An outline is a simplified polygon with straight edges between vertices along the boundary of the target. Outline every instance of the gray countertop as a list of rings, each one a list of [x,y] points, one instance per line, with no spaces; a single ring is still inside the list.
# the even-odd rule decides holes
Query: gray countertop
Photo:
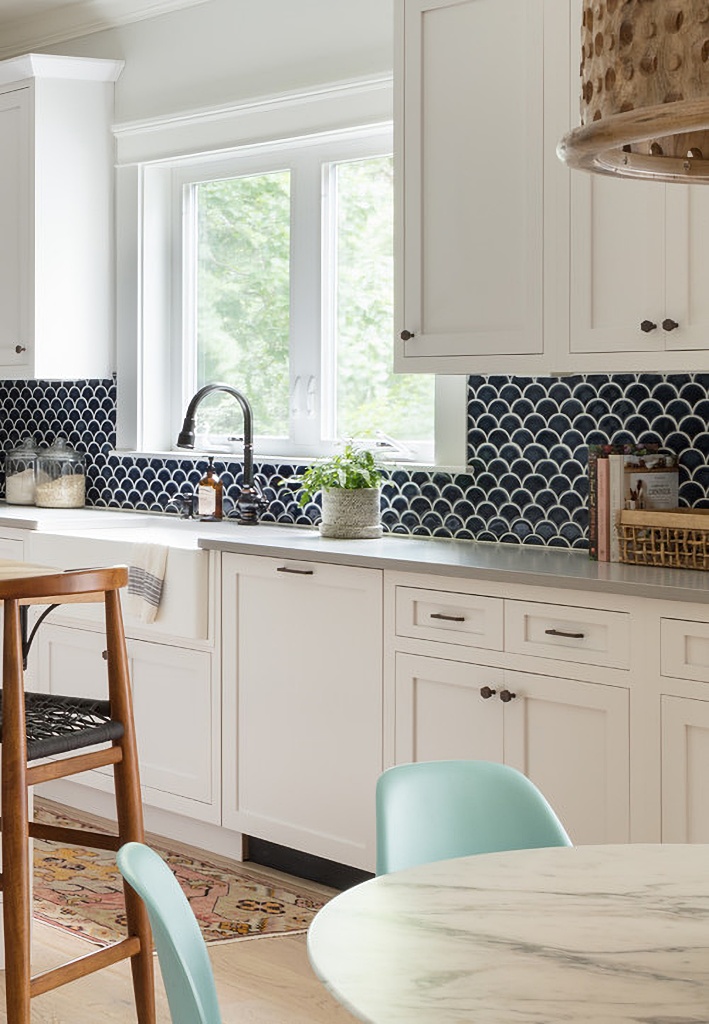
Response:
[[[245,554],[256,554],[378,568],[510,583],[675,600],[709,602],[709,574],[686,570],[670,570],[591,561],[586,552],[469,541],[460,541],[393,535],[374,540],[337,540],[321,538],[316,530],[262,525],[255,527],[215,524],[212,531],[205,530],[199,541],[200,547]]]
[[[524,585],[541,586],[642,597],[709,603],[709,572],[638,567],[616,563],[591,562],[585,552],[490,543],[387,535],[380,539],[358,540],[323,539],[316,529],[265,524],[252,527],[231,522],[204,523],[151,514],[98,509],[58,510],[0,504],[0,527],[77,535],[98,532],[105,538],[189,548],[213,549],[228,552],[307,560]]]

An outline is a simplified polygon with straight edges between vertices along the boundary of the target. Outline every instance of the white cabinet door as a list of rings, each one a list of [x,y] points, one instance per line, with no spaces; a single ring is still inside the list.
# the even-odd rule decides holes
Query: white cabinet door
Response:
[[[504,674],[508,693],[516,695],[505,706],[504,733],[504,760],[528,776],[541,790],[555,809],[575,844],[628,842],[630,837],[630,770],[629,691],[624,688],[510,671]]]
[[[395,716],[395,762],[464,758],[501,761],[519,769],[537,785],[551,803],[576,844],[622,842],[629,841],[629,694],[626,689],[399,653],[396,657]]]
[[[662,842],[709,843],[709,789],[706,784],[709,773],[709,701],[676,696],[662,695],[661,702],[662,741]]]
[[[220,756],[219,717],[220,713],[219,688],[211,673],[210,653],[139,641],[127,641],[143,797],[147,804],[207,821],[218,822],[220,814],[219,760]],[[107,699],[107,682],[105,664],[102,657],[105,642],[102,633],[47,624],[40,627],[36,642],[38,687],[41,691]],[[112,788],[112,769],[105,768],[72,777],[72,781],[106,790]]]
[[[397,294],[396,331],[414,335],[397,341],[397,369],[454,372],[472,364],[469,357],[536,354],[542,352],[544,103],[544,0],[398,0],[397,19],[399,108],[401,129],[396,146],[398,195],[398,254],[401,274]]]
[[[709,259],[709,191],[700,185],[671,185],[666,187],[666,272],[667,276],[665,314],[665,319],[678,324],[677,328],[663,332],[666,350],[679,353],[689,353],[684,357],[692,367],[698,365],[693,350],[709,350],[709,290],[706,285],[706,269]],[[708,359],[705,355],[701,366],[706,367]]]
[[[241,832],[356,867],[373,870],[375,830],[374,801],[375,784],[382,767],[382,573],[376,570],[262,557],[223,555],[224,824]]]
[[[468,759],[502,761],[504,756],[503,735],[503,705],[496,697],[504,688],[504,670],[440,659],[399,653],[396,656],[395,713],[395,763],[453,759]]]
[[[665,371],[705,368],[708,364],[709,300],[705,270],[709,256],[709,194],[700,186],[625,180],[571,171],[570,325],[567,369],[578,372],[638,371],[638,355],[643,353],[643,369]],[[581,0],[571,0],[572,111],[577,109],[580,84],[578,28],[581,23]]]
[[[76,59],[37,54],[0,61],[0,354],[0,375],[7,377],[107,377],[114,370],[112,301],[113,243],[112,205],[113,147],[110,125],[114,81],[120,72],[122,62]]]
[[[665,185],[656,183],[627,181],[571,171],[571,234],[570,279],[571,316],[570,354],[664,352],[666,333],[661,326],[665,316]]]
[[[27,363],[26,347],[28,330],[27,316],[28,304],[28,251],[30,226],[29,211],[29,194],[30,180],[28,127],[29,123],[29,88],[23,88],[0,95],[0,219],[0,366],[24,367]]]
[[[0,536],[0,558],[16,561],[22,561],[24,557],[24,542],[19,539],[3,537]]]

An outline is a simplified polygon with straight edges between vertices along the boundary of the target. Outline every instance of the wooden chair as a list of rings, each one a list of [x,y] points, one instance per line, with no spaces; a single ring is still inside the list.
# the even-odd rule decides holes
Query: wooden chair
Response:
[[[127,582],[127,569],[121,566],[59,573],[20,564],[0,562],[0,597],[4,610],[3,680],[1,712],[1,738],[2,877],[6,970],[7,1024],[30,1024],[30,999],[130,956],[138,1021],[142,1024],[155,1024],[155,1004],[151,932],[144,904],[128,885],[125,889],[128,932],[127,938],[32,978],[30,965],[31,873],[28,838],[33,837],[114,851],[127,842],[145,840],[131,692],[119,591]],[[25,650],[22,605],[103,601],[105,606],[108,700],[102,701],[24,692],[23,663]],[[28,787],[41,782],[58,779],[106,765],[113,765],[118,836],[28,822]],[[110,741],[109,748],[76,754],[72,752]],[[72,755],[32,765],[28,763],[59,755]]]

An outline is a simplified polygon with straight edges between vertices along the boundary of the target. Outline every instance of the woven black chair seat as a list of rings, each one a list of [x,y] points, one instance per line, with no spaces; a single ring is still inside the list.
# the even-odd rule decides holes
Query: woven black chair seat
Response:
[[[40,693],[25,692],[25,707],[28,761],[68,752],[121,738],[124,731],[122,723],[112,720],[109,701]],[[2,737],[2,693],[0,689],[0,742]]]

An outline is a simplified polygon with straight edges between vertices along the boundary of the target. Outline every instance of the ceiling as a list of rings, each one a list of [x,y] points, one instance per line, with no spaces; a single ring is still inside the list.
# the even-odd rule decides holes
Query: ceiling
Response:
[[[194,6],[209,0],[0,0],[0,56],[16,55],[30,50],[134,21],[142,20],[182,8]]]

